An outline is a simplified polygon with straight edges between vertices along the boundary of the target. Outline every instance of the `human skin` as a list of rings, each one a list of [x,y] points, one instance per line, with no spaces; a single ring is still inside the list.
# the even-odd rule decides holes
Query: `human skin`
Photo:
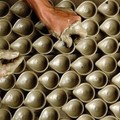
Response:
[[[11,74],[13,74],[17,67],[21,64],[24,59],[24,57],[20,56],[19,52],[18,52],[11,50],[2,50],[1,48],[0,53],[0,78],[7,76]],[[11,62],[6,63],[2,62],[5,60],[9,61]]]
[[[52,31],[55,32],[59,37],[63,31],[73,23],[78,20],[81,20],[81,17],[76,14],[75,12],[71,11],[66,11],[68,10],[65,11],[52,6],[49,2],[48,0],[26,0],[31,6],[37,15],[40,20]]]

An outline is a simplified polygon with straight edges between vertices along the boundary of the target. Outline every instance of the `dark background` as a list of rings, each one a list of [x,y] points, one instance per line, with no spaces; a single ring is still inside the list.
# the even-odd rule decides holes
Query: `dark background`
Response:
[[[81,2],[85,1],[89,1],[87,0],[72,0],[77,7]],[[106,0],[88,0],[91,1],[95,2],[97,6],[103,2],[104,1]],[[12,4],[17,1],[19,0],[0,0],[1,1],[6,1],[10,3],[11,4]],[[56,4],[62,0],[52,0],[54,4]],[[116,0],[117,1],[120,5],[120,0]]]

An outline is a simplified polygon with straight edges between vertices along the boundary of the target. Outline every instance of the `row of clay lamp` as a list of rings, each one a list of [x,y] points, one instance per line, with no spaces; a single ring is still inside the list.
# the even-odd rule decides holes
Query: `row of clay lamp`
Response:
[[[47,120],[49,117],[49,120],[59,120],[60,116],[61,113],[60,112],[59,114],[60,110],[56,110],[56,108],[51,107],[47,107],[42,111],[40,116],[36,118],[32,110],[27,107],[26,107],[22,106],[24,107],[19,108],[15,113],[13,117],[13,119],[11,114],[8,110],[4,109],[1,109],[0,112],[2,113],[1,116],[2,117],[4,115],[3,119],[4,118],[8,118],[5,120],[10,120],[12,117],[12,120],[16,120],[18,118],[19,114],[23,115],[24,116],[23,120],[29,119],[30,120],[38,119],[41,120]],[[95,120],[91,115],[87,114],[84,114],[80,116],[77,120],[86,120],[84,119],[89,120]],[[117,120],[117,118],[111,115],[109,115],[105,117],[100,119],[101,120]],[[74,100],[70,102],[74,102],[75,105],[75,102],[78,102],[74,99]],[[66,117],[67,120],[71,120],[71,119]],[[49,116],[46,116],[46,112],[47,114]],[[60,120],[65,120],[63,119],[62,119]]]
[[[5,91],[9,91],[10,89],[15,87],[15,85],[19,88],[25,90],[25,91],[29,91],[36,87],[37,86],[39,86],[39,82],[48,90],[53,90],[59,86],[68,90],[74,90],[75,87],[79,85],[82,81],[81,80],[82,76],[74,71],[73,70],[69,70],[64,73],[63,74],[62,76],[58,73],[57,72],[52,70],[49,70],[45,72],[38,76],[35,72],[31,71],[25,71],[17,78],[16,79],[15,75],[10,75],[0,79],[0,88]],[[118,72],[116,75],[112,76],[110,73],[108,74],[100,70],[95,70],[86,76],[85,80],[89,83],[96,89],[100,89],[104,88],[109,82],[109,79],[111,79],[111,82],[120,88],[120,83],[119,81],[120,75]]]
[[[112,84],[108,84],[109,80],[108,82],[109,78],[106,75],[106,74],[99,70],[97,70],[88,75],[85,80],[89,83],[82,83],[82,77],[79,76],[76,72],[72,71],[68,71],[64,73],[60,79],[59,75],[54,71],[48,71],[43,74],[38,78],[38,77],[34,72],[30,71],[26,71],[21,74],[16,81],[15,76],[9,76],[5,78],[2,78],[0,84],[0,88],[4,90],[4,91],[8,91],[11,89],[16,88],[20,89],[24,91],[30,91],[33,89],[39,89],[45,93],[46,95],[51,92],[51,91],[56,89],[59,87],[60,87],[69,91],[73,90],[73,92],[78,99],[80,94],[81,101],[86,102],[84,101],[88,102],[95,97],[95,90],[99,90],[98,91],[96,94],[100,95],[101,97],[107,101],[107,99],[111,99],[114,97],[106,97],[113,94],[111,94],[113,92],[115,96],[115,100],[111,101],[108,100],[108,103],[112,103],[117,102],[115,101],[119,99],[119,89],[117,88],[120,88],[119,84],[120,84],[118,80],[120,75],[118,74],[112,78]],[[91,96],[89,100],[85,100],[81,98],[84,97],[84,94],[88,94],[88,96],[90,95],[89,92],[90,92],[92,97]],[[88,93],[80,93],[80,91],[85,91],[85,87],[88,92]],[[105,90],[106,92],[106,93],[104,92]],[[52,79],[49,78],[51,77]],[[87,97],[86,95],[85,97]],[[87,89],[88,87],[88,90]]]
[[[61,53],[66,53],[70,54],[77,51],[75,51],[75,50],[79,51],[81,54],[86,56],[95,54],[97,52],[97,48],[101,49],[103,53],[108,54],[112,54],[117,52],[119,47],[119,43],[118,43],[120,31],[120,27],[119,23],[113,19],[112,18],[108,19],[108,23],[104,23],[101,25],[106,24],[108,31],[106,29],[105,33],[109,35],[100,40],[98,39],[103,36],[101,35],[101,37],[99,32],[97,32],[96,28],[99,29],[99,27],[95,25],[96,26],[92,25],[95,23],[94,21],[89,19],[90,20],[83,21],[83,27],[85,24],[85,26],[88,31],[88,33],[89,37],[82,40],[78,40],[77,43],[73,44],[71,48],[68,48],[62,45],[65,44],[61,41],[54,42],[55,40],[49,36],[43,35],[45,36],[41,36],[36,39],[35,38],[33,43],[32,39],[36,36],[37,32],[38,31],[34,29],[32,32],[32,26],[33,26],[28,18],[22,18],[17,21],[13,27],[12,29],[11,26],[12,26],[7,20],[3,19],[0,19],[0,27],[5,29],[1,29],[0,34],[2,40],[0,41],[4,41],[1,44],[1,48],[10,48],[10,47],[14,50],[18,50],[22,55],[26,55],[33,51],[32,47],[39,53],[45,54],[49,54],[51,52],[55,52],[54,49]],[[114,22],[115,21],[115,26],[108,26],[110,25],[114,25],[110,23],[112,22],[113,24]],[[112,33],[110,36],[109,33],[112,32]],[[23,35],[19,37],[18,36],[18,35]],[[12,39],[9,40],[10,36]],[[97,40],[96,37],[99,37]],[[18,26],[22,26],[22,28],[20,27]],[[89,30],[88,30],[88,26],[89,26]],[[115,28],[114,30],[111,28]],[[91,48],[93,49],[88,49]]]
[[[52,39],[46,36],[40,37],[36,40],[35,38],[34,40],[33,47],[35,48],[37,52],[44,54],[49,54],[53,49],[54,48],[61,53],[67,53],[71,54],[75,51],[75,47],[82,55],[92,55],[97,52],[97,47],[98,47],[106,54],[111,54],[117,52],[119,45],[117,39],[119,40],[120,29],[119,18],[118,20],[113,17],[108,18],[103,22],[99,25],[99,21],[98,21],[94,19],[90,19],[95,15],[92,15],[82,22],[84,28],[87,30],[89,37],[84,40],[77,43],[77,44],[72,46],[71,48],[67,48],[64,46],[62,41],[57,41],[55,44]],[[21,1],[16,2],[10,9],[10,7],[6,2],[2,1],[1,2],[1,10],[3,13],[1,11],[1,17],[0,24],[1,28],[5,27],[0,32],[1,39],[4,39],[11,44],[12,45],[10,45],[12,49],[17,50],[23,55],[25,55],[29,54],[32,50],[32,46],[33,38],[38,34],[38,30],[41,35],[47,35],[49,34],[47,30],[44,25],[40,22],[36,23],[34,28],[34,23],[31,21],[29,17],[27,17],[31,12],[31,10],[27,4],[25,2]],[[89,1],[85,1],[76,8],[76,12],[82,16],[82,13],[87,14],[90,12],[95,12],[95,8],[96,8],[94,3]],[[107,12],[111,14],[111,16],[117,16],[115,15],[119,13],[117,1],[114,1],[110,0],[109,2],[105,2],[100,5],[98,11],[102,12],[104,15],[104,12],[100,11],[101,6],[105,6],[101,9],[105,8],[114,7],[116,6],[116,9],[113,9],[113,11],[109,8]],[[19,8],[25,8],[20,12],[24,12],[19,14],[22,16],[17,19],[13,25],[11,24],[9,19],[5,19],[9,11],[13,12],[12,14],[18,15],[20,11],[16,9],[16,6],[19,6]],[[66,7],[63,5],[70,5],[72,9],[75,8],[72,2],[68,0],[60,2],[57,6],[60,7]],[[105,37],[102,38],[103,34],[101,34],[101,30],[102,31],[106,34]],[[5,47],[8,46],[9,49],[8,43],[4,43],[2,44],[6,44]],[[95,49],[92,49],[88,50],[89,46],[90,47]],[[107,41],[107,39],[112,39],[111,41]],[[41,45],[45,46],[44,50]],[[113,47],[109,48],[112,44]],[[20,29],[19,26],[23,26]],[[86,41],[86,39],[90,41],[91,42]],[[27,47],[29,49],[24,49]],[[24,47],[22,49],[21,45],[22,46]],[[90,9],[90,8],[94,8],[94,9]],[[0,44],[3,46],[5,45]],[[1,47],[1,48],[5,48],[3,47]],[[107,46],[108,43],[108,48]]]
[[[82,56],[78,57],[80,56],[74,54],[68,55],[60,54],[55,56],[53,55],[46,55],[36,54],[28,59],[26,63],[27,63],[27,69],[30,69],[36,72],[41,73],[45,72],[47,70],[53,70],[60,74],[62,74],[67,71],[69,70],[73,70],[77,72],[78,74],[83,75],[87,75],[93,71],[94,67],[96,67],[98,68],[109,75],[110,74],[115,72],[120,65],[119,64],[119,60],[120,58],[119,53],[115,53],[117,54],[109,55],[105,55],[101,57],[99,54],[95,54],[95,55],[91,57]],[[112,66],[109,66],[110,65]]]
[[[91,115],[92,116],[97,119],[101,119],[105,117],[108,114],[106,113],[112,112],[118,119],[120,118],[119,114],[119,110],[120,102],[118,101],[119,97],[119,89],[114,85],[109,85],[104,88],[100,91],[99,92],[99,96],[101,97],[102,95],[102,99],[100,98],[95,98],[93,100],[93,89],[88,83],[84,83],[75,88],[75,89],[73,92],[74,95],[79,99],[73,98],[69,100],[68,91],[64,90],[66,89],[58,88],[54,90],[46,96],[43,92],[38,89],[31,90],[24,99],[24,95],[22,91],[18,89],[12,89],[7,92],[1,102],[1,104],[2,108],[0,110],[12,108],[13,109],[17,109],[17,110],[13,117],[18,117],[19,119],[19,115],[20,114],[16,115],[19,108],[20,109],[24,105],[34,112],[37,111],[41,110],[44,111],[46,103],[47,104],[48,104],[54,108],[58,109],[62,109],[62,111],[66,113],[70,118],[77,118],[83,114],[84,110],[87,110]],[[26,113],[24,113],[24,116],[26,116]],[[84,106],[83,102],[84,103],[86,104]],[[47,117],[40,115],[43,117]],[[107,104],[108,102],[109,106]],[[105,95],[106,93],[106,97]]]
[[[53,53],[64,54],[78,54],[78,53],[84,56],[89,56],[87,57],[94,56],[100,49],[104,54],[108,54],[108,55],[117,53],[118,51],[119,53],[119,44],[118,40],[114,37],[105,37],[104,39],[97,43],[93,38],[89,38],[89,37],[79,40],[79,42],[77,43],[75,43],[69,48],[65,46],[62,45],[65,43],[59,40],[54,43],[54,40],[49,36],[40,36],[42,37],[38,37],[32,44],[32,41],[28,38],[24,37],[20,37],[15,40],[15,41],[10,44],[5,38],[0,38],[0,43],[1,41],[0,48],[1,49],[12,49],[16,51],[20,52],[20,54],[26,56],[24,55],[29,55],[31,53],[35,52],[40,54],[44,54],[45,55]]]
[[[44,29],[44,24],[43,26],[39,26],[35,29],[33,22],[28,18],[22,18],[20,19],[19,19],[15,22],[13,26],[12,25],[8,20],[4,19],[0,19],[0,24],[1,28],[5,28],[3,29],[1,29],[0,34],[1,37],[10,34],[11,31],[12,33],[12,31],[21,36],[25,36],[29,37],[30,35],[34,33],[35,34],[37,28],[39,32],[39,28],[41,30],[40,33],[42,32],[42,29]],[[118,36],[120,32],[120,25],[119,21],[114,18],[110,18],[106,19],[100,26],[97,21],[91,19],[87,19],[82,22],[83,27],[86,29],[88,36],[93,37],[91,36],[96,36],[99,32],[100,30],[107,34],[109,36]],[[36,26],[39,25],[38,23]],[[43,35],[45,34],[44,32]]]

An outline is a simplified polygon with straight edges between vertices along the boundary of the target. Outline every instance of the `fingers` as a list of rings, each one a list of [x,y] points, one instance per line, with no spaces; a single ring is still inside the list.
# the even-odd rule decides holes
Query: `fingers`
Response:
[[[13,61],[13,62],[5,64],[1,64],[0,67],[0,78],[3,77],[7,76],[11,74],[13,74],[17,67],[21,64],[24,59],[24,57],[19,57],[17,58]]]
[[[82,25],[81,21],[76,21],[75,23],[71,24],[68,28],[64,30],[60,37],[60,39],[66,43],[67,47],[69,47],[69,49],[72,45],[73,41],[71,37],[71,35],[77,35],[81,38],[87,37],[87,32],[82,26]]]
[[[70,38],[70,34],[66,32],[65,32],[61,34],[60,39],[64,42],[65,42],[66,45],[69,49],[72,45],[72,41],[73,43],[71,36]]]
[[[0,50],[0,59],[4,59],[9,60],[17,58],[19,56],[19,52],[18,52],[11,50],[2,50],[4,49]]]
[[[18,55],[20,55],[19,52],[18,52],[11,50],[0,50],[0,59],[5,60],[12,60],[12,62],[4,64],[3,65],[1,61],[0,64],[0,77],[3,77],[8,75],[13,74],[17,67],[21,64],[24,59],[25,58]]]
[[[83,27],[81,21],[80,20],[78,21],[74,22],[76,23],[71,24],[71,27],[70,25],[69,30],[71,34],[75,34],[80,36],[80,38],[83,38],[87,36],[87,32]]]
[[[5,65],[6,67],[5,66],[6,74],[7,75],[13,74],[17,67],[21,64],[24,59],[25,58],[20,56],[17,58],[12,62]],[[4,65],[3,64],[3,66],[4,66]]]

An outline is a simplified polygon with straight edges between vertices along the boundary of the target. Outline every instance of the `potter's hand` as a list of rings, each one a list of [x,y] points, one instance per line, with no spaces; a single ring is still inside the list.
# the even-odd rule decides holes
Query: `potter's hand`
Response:
[[[66,43],[67,47],[71,47],[72,45],[72,40],[71,35],[79,35],[79,37],[83,38],[87,36],[87,32],[86,31],[82,26],[81,21],[76,21],[76,22],[72,24],[67,28],[63,31],[60,37],[60,39]]]
[[[14,73],[14,72],[16,69],[22,62],[24,58],[19,56],[19,52],[16,52],[12,50],[0,50],[0,78],[11,74]]]
[[[52,33],[53,35],[54,36],[60,39],[66,43],[68,47],[71,47],[72,43],[72,38],[70,37],[72,34],[76,34],[80,36],[81,37],[85,37],[87,33],[86,34],[86,30],[82,27],[81,22],[81,17],[76,14],[75,12],[66,10],[63,10],[59,8],[58,10],[58,8],[54,8],[48,1],[49,0],[26,0],[31,6],[36,13],[39,18],[48,28]]]
[[[60,39],[66,43],[67,47],[71,47],[72,45],[73,39],[72,41],[71,35],[79,35],[81,37],[86,37],[87,35],[87,34],[86,30],[82,27],[80,15],[79,17],[75,12],[71,11],[60,10],[60,9],[55,8],[53,14],[52,18],[50,19],[53,19],[53,23],[50,24],[50,26],[48,26],[52,32],[53,36],[54,36]]]

